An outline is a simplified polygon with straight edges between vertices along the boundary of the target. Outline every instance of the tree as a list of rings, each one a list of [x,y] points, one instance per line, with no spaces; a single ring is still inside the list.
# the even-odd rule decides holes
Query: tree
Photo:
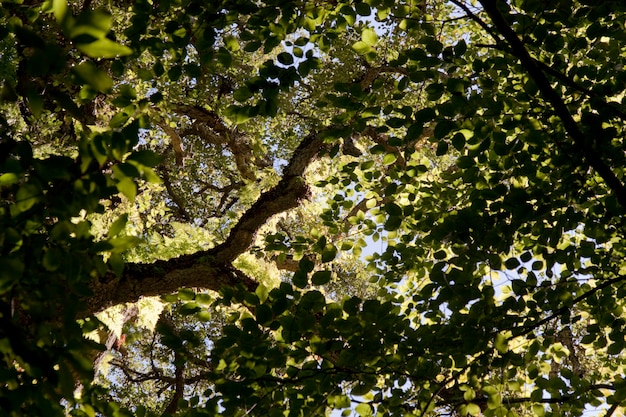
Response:
[[[317,415],[339,410],[360,415],[578,415],[595,408],[614,415],[626,398],[622,352],[625,345],[623,212],[626,206],[624,179],[624,8],[623,2],[451,1],[203,2],[198,0],[117,2],[51,0],[43,3],[4,3],[0,13],[0,55],[2,78],[0,125],[0,385],[0,407],[7,415]]]

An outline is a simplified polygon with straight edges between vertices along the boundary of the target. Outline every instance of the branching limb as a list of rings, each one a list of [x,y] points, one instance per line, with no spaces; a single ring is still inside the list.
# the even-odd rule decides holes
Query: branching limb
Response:
[[[581,150],[588,164],[600,175],[611,190],[622,207],[626,209],[626,187],[612,170],[610,166],[606,164],[590,144],[591,143],[573,118],[561,96],[553,89],[543,70],[530,55],[522,42],[498,9],[498,1],[492,0],[480,0],[480,2],[491,19],[495,27],[502,35],[510,47],[510,52],[519,59],[522,65],[536,84],[544,98],[552,105],[555,113],[561,120],[565,129],[574,142],[577,148]]]
[[[179,104],[174,108],[178,113],[186,115],[194,121],[191,127],[184,130],[184,134],[193,134],[198,136],[208,143],[218,146],[219,145],[227,146],[232,154],[236,166],[242,178],[248,181],[256,181],[256,175],[254,167],[264,167],[265,161],[255,159],[250,144],[237,128],[238,127],[230,128],[222,118],[214,112],[199,106],[191,106]]]
[[[203,288],[218,291],[224,286],[242,285],[252,291],[259,285],[256,281],[230,264],[251,246],[258,230],[273,216],[298,206],[302,200],[308,197],[309,189],[303,176],[306,169],[325,147],[324,140],[320,132],[313,132],[304,138],[295,151],[284,171],[283,177],[276,186],[261,195],[257,201],[246,211],[232,229],[224,242],[209,250],[149,264],[127,264],[121,276],[116,276],[112,271],[100,279],[95,279],[91,284],[92,295],[86,298],[82,314],[87,315],[100,311],[112,305],[135,301],[142,297],[159,295],[171,293],[185,287]]]

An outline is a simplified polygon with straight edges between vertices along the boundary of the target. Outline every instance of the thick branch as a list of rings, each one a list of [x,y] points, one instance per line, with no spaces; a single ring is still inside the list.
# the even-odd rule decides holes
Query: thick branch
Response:
[[[306,137],[294,152],[293,156],[285,169],[282,179],[276,186],[261,196],[257,201],[240,219],[232,230],[227,240],[215,248],[217,262],[229,263],[250,247],[258,230],[268,219],[277,214],[293,208],[297,207],[301,200],[307,197],[309,190],[303,176],[306,169],[323,147],[324,141],[319,134],[313,133]]]
[[[519,59],[522,65],[533,79],[543,96],[552,106],[556,114],[561,120],[567,132],[581,151],[589,164],[603,179],[611,190],[622,207],[626,209],[626,188],[621,181],[590,145],[591,141],[587,139],[585,135],[573,118],[561,96],[553,89],[548,79],[541,68],[528,52],[523,43],[507,22],[498,9],[498,0],[479,0],[495,26],[510,46],[510,52]],[[602,132],[598,132],[599,137]]]
[[[226,241],[209,250],[149,264],[127,264],[121,277],[117,277],[111,272],[100,280],[93,280],[91,287],[93,295],[87,299],[82,314],[88,315],[120,303],[137,301],[141,296],[153,296],[171,293],[181,288],[190,287],[202,288],[218,291],[224,286],[243,285],[250,290],[254,290],[258,284],[250,277],[230,265],[235,259],[250,247],[259,228],[265,224],[272,216],[296,207],[300,201],[308,196],[309,189],[303,177],[305,170],[324,146],[324,141],[320,134],[312,133],[305,138],[295,151],[279,183],[272,189],[262,194],[252,207],[245,212],[231,231]]]
[[[122,276],[117,278],[111,271],[100,281],[94,281],[91,286],[93,295],[87,299],[84,314],[87,315],[95,313],[113,305],[129,302],[134,302],[144,296],[156,296],[174,292],[181,288],[203,288],[218,291],[224,286],[232,286],[240,284],[253,291],[257,285],[254,280],[232,267],[224,264],[219,265],[211,255],[212,251],[210,250],[167,260],[161,260],[151,264],[127,264]]]

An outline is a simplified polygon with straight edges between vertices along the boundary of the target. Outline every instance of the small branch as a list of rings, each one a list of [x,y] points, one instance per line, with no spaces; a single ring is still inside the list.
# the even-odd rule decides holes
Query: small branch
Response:
[[[211,129],[201,123],[197,120],[195,120],[190,127],[185,128],[181,131],[181,135],[185,136],[194,135],[199,137],[203,141],[207,143],[215,146],[226,145],[229,139],[220,135],[219,135]]]
[[[190,220],[191,216],[185,207],[185,204],[173,188],[170,177],[169,172],[167,168],[164,167],[158,170],[167,192],[170,197],[176,206],[178,210],[178,212],[182,219],[186,220]]]
[[[539,67],[546,73],[550,75],[565,86],[569,87],[578,92],[588,97],[597,99],[603,102],[601,103],[608,108],[621,118],[626,120],[626,113],[621,110],[616,106],[607,101],[604,96],[600,95],[589,89],[582,86],[566,75],[549,65],[535,58],[532,58]],[[474,46],[483,48],[494,49],[505,52],[506,51],[501,44],[489,44],[475,43]]]
[[[237,127],[229,128],[225,122],[214,112],[198,106],[178,105],[175,110],[195,120],[191,128],[185,129],[184,133],[197,135],[208,143],[215,145],[226,145],[229,149],[233,156],[235,164],[242,178],[249,181],[256,181],[256,175],[253,167],[260,166],[255,159],[250,145],[238,130]]]
[[[223,138],[225,138],[230,134],[230,130],[219,116],[218,114],[213,111],[204,108],[200,106],[194,106],[179,104],[174,106],[174,109],[177,113],[185,115],[193,119],[200,121],[208,126]]]
[[[272,259],[278,269],[287,271],[292,272],[296,272],[299,268],[299,261],[293,259],[293,258],[289,256],[285,259],[281,259],[277,256],[276,256],[272,258]]]
[[[616,402],[608,409],[605,415],[605,417],[611,417],[613,414],[621,404],[620,402]]]
[[[174,128],[170,127],[168,123],[163,122],[158,124],[164,132],[170,137],[175,155],[176,165],[182,166],[184,161],[184,151],[181,138],[177,131]]]
[[[552,314],[536,322],[529,325],[525,325],[519,328],[515,328],[510,329],[514,332],[512,338],[524,335],[529,333],[544,324],[558,317],[580,302],[586,299],[598,291],[614,284],[618,282],[626,280],[626,276],[620,276],[615,278],[604,281],[595,287],[575,298],[572,303],[572,306],[564,307],[554,310]],[[516,329],[520,331],[515,332]]]
[[[497,44],[500,44],[502,41],[498,35],[486,22],[481,19],[466,5],[462,2],[458,0],[451,0],[451,3],[455,4],[456,6],[460,8],[466,13],[469,18],[475,22],[493,38]]]

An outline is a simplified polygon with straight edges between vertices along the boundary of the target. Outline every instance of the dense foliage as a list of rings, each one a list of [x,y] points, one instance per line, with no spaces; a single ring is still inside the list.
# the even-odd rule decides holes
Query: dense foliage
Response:
[[[522,0],[330,1],[50,0],[1,2],[0,15],[0,406],[1,415],[163,416],[299,416],[322,415],[396,416],[483,415],[488,416],[618,414],[626,398],[625,362],[626,326],[625,164],[626,6],[622,1]]]

